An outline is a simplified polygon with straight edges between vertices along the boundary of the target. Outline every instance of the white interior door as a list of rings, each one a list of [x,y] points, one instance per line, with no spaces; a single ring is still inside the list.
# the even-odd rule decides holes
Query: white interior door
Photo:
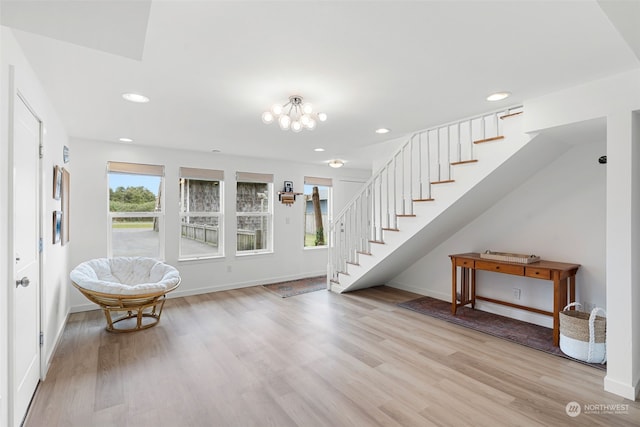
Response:
[[[39,243],[40,234],[39,213],[40,175],[39,170],[40,122],[20,97],[16,97],[14,104],[13,175],[13,246],[15,254],[15,283],[10,285],[14,292],[11,323],[11,342],[10,347],[12,354],[10,369],[12,376],[12,418],[14,426],[19,426],[23,420],[40,378],[40,345],[39,341],[40,329],[39,309],[40,285],[40,266]]]

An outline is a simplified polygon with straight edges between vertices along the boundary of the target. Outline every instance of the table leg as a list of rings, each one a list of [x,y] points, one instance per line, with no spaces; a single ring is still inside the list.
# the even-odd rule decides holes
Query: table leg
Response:
[[[475,309],[476,295],[476,271],[475,269],[471,269],[471,298],[472,308]]]
[[[559,314],[567,304],[567,295],[568,291],[566,278],[560,279],[560,272],[554,272],[554,296],[553,319],[553,342],[554,346],[559,346],[560,331],[559,330]]]
[[[456,265],[455,260],[456,259],[452,258],[452,300],[451,311],[454,316],[456,314],[457,304],[457,300],[456,296],[457,290],[457,269]]]

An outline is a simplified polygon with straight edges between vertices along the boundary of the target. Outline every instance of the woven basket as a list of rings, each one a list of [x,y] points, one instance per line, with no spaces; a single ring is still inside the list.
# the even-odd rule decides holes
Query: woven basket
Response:
[[[606,317],[596,315],[599,311],[606,314],[602,308],[594,308],[591,313],[575,310],[567,310],[573,306],[581,307],[580,303],[571,303],[565,307],[559,315],[560,325],[560,348],[564,353],[573,358],[591,363],[606,363]]]

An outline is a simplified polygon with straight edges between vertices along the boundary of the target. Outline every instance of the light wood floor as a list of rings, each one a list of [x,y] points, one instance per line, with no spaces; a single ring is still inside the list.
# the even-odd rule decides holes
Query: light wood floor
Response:
[[[101,311],[72,314],[46,380],[39,386],[26,421],[27,427],[56,426],[154,426],[305,426],[489,426],[640,425],[640,402],[631,402],[603,391],[603,371],[453,325],[397,307],[397,302],[413,299],[416,295],[386,287],[373,288],[341,296],[323,291],[282,299],[260,287],[168,300],[160,325],[145,331],[121,335],[106,333]],[[571,400],[583,404],[628,404],[627,414],[583,414],[571,419],[564,409]]]

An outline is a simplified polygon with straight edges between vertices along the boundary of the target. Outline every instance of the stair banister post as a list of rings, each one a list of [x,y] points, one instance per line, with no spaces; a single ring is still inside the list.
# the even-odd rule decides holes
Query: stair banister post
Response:
[[[497,112],[493,114],[495,130],[496,135],[494,136],[498,136],[502,134],[501,133],[499,129],[499,125],[498,114]]]
[[[482,116],[481,119],[481,128],[482,138],[480,139],[486,139],[486,121],[485,123],[486,116]]]
[[[409,156],[408,160],[409,164],[409,201],[408,199],[409,207],[409,213],[413,215],[413,202],[412,204],[413,196],[413,159],[414,135],[412,135],[410,139],[409,148]]]
[[[403,215],[406,213],[405,208],[406,210],[405,203],[406,196],[405,187],[405,166],[406,160],[405,149],[406,145],[403,145],[401,152],[401,198],[402,208],[401,210]]]
[[[427,162],[427,176],[428,194],[427,198],[430,199],[432,198],[431,191],[431,184],[430,171],[431,167],[430,156],[430,146],[429,131],[427,131],[426,134],[426,140]]]
[[[422,133],[418,133],[418,174],[419,192],[418,199],[422,199],[423,197],[423,192],[422,187],[423,189],[422,174],[422,138],[421,140]]]
[[[370,243],[369,243],[371,231],[371,218],[370,207],[372,202],[371,201],[371,184],[369,184],[367,189],[366,212],[366,219],[365,217],[366,222],[367,238],[366,236],[365,244],[367,248],[367,252],[370,252]]]
[[[440,128],[438,128],[436,132],[437,132],[436,138],[437,146],[437,152],[436,150],[437,158],[438,177],[438,181],[441,181],[441,164],[440,143]]]
[[[461,137],[460,132],[461,128],[460,123],[459,121],[457,124],[457,140],[458,158],[458,162],[460,162],[462,161],[461,142]]]
[[[394,224],[394,228],[397,228],[397,153],[393,158],[393,192],[392,190],[393,196],[393,210]]]
[[[451,169],[450,148],[451,140],[450,136],[451,130],[450,126],[447,126],[447,157],[448,175],[448,179],[450,180],[452,179],[451,174]]]
[[[379,216],[380,220],[378,226],[378,233],[379,241],[383,241],[382,231],[383,225],[383,192],[382,175],[380,175],[379,182]]]
[[[385,199],[386,203],[386,223],[388,228],[391,228],[391,221],[389,208],[391,207],[389,206],[390,200],[390,195],[389,190],[390,192],[389,181],[389,170],[388,163],[385,167],[386,177],[386,195]]]
[[[471,118],[468,123],[469,123],[469,134],[470,152],[470,156],[469,160],[473,160],[474,159],[473,148],[474,144],[473,143],[473,121]]]

